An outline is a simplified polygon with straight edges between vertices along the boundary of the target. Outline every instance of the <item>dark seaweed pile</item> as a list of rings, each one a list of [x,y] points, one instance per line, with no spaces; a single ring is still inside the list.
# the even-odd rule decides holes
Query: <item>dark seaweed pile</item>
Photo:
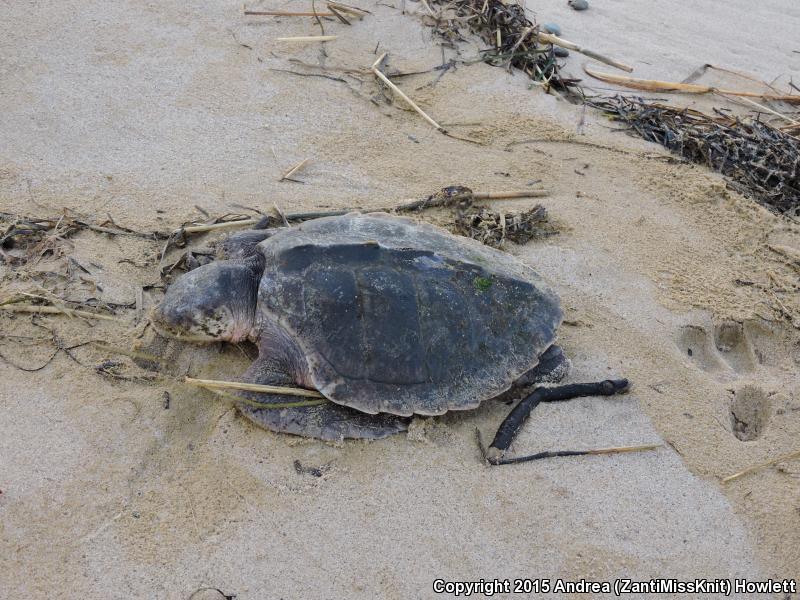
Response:
[[[455,231],[459,234],[479,241],[491,247],[500,248],[507,239],[517,244],[524,244],[533,239],[555,234],[556,230],[549,224],[546,209],[540,205],[536,205],[532,209],[519,213],[501,213],[485,207],[479,207],[471,211],[458,211],[455,222]]]
[[[109,216],[98,224],[94,224],[92,218],[81,215],[65,208],[60,215],[48,218],[28,217],[12,213],[0,212],[0,263],[15,265],[23,265],[32,260],[37,260],[45,256],[61,256],[63,246],[69,244],[68,240],[80,231],[91,230],[108,235],[129,236],[152,240],[168,239],[169,235],[162,232],[139,232],[119,225]]]
[[[434,0],[433,4],[438,5],[443,9],[432,25],[436,33],[447,42],[465,39],[462,31],[468,31],[477,35],[491,47],[482,51],[485,62],[498,66],[512,67],[523,71],[532,79],[562,90],[576,86],[578,80],[561,78],[559,66],[552,45],[539,43],[537,36],[540,27],[527,17],[522,3],[511,2],[505,3],[500,0]]]
[[[588,101],[589,104],[611,114],[613,119],[624,123],[644,139],[658,143],[688,160],[705,165],[729,178],[733,188],[777,213],[792,216],[800,216],[800,140],[757,119],[740,119],[718,111],[712,116],[688,109],[679,109],[637,98],[616,96]]]

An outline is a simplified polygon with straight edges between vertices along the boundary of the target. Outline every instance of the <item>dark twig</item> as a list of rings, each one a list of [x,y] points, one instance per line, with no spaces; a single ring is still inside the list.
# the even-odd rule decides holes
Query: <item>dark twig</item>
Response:
[[[41,370],[48,366],[60,352],[62,348],[57,348],[49,357],[46,361],[39,366],[32,368],[24,367],[16,363],[0,353],[0,360],[13,367],[19,370],[27,372],[36,372]]]
[[[481,438],[480,430],[476,428],[477,443],[484,459],[492,466],[515,464],[549,458],[579,456],[593,455],[612,454],[643,451],[658,449],[659,445],[648,445],[615,447],[575,451],[571,450],[557,451],[547,451],[525,456],[505,458],[494,461],[489,460]]]
[[[52,336],[51,341],[55,347],[54,352],[39,366],[31,368],[22,366],[0,353],[0,360],[13,367],[22,371],[29,372],[34,372],[41,371],[51,363],[62,350],[71,360],[82,366],[85,366],[72,354],[71,350],[87,345],[89,342],[78,343],[71,346],[65,346],[64,343],[56,333],[52,329],[44,328],[50,332]]]
[[[327,3],[329,8],[333,7],[337,9],[341,12],[345,12],[351,14],[360,18],[365,14],[372,14],[371,11],[361,8],[339,2],[330,1]]]
[[[351,25],[351,23],[342,13],[337,10],[332,6],[328,5],[328,7],[332,14],[336,16],[343,24],[347,25]]]
[[[324,27],[315,6],[315,0],[312,0],[312,9],[316,23],[317,23],[321,31],[321,35],[324,36],[325,32]],[[323,54],[324,52],[324,46],[323,48]]]
[[[344,83],[347,84],[349,83],[345,80],[335,76],[325,74],[315,73],[304,73],[292,70],[276,68],[270,68],[271,71],[286,73],[298,76],[307,77],[325,78],[330,80]]]
[[[493,465],[508,464],[556,456],[569,456],[592,453],[596,451],[560,451],[555,453],[549,452],[542,453],[528,457],[506,458],[504,456],[522,426],[530,415],[532,410],[541,402],[550,402],[563,401],[586,396],[608,396],[626,392],[630,383],[626,379],[597,382],[572,384],[554,387],[539,387],[516,405],[499,427],[492,443],[485,454],[486,461]]]

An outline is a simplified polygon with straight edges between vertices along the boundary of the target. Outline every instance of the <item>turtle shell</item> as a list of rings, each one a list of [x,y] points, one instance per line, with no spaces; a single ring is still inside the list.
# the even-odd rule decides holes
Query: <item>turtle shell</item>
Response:
[[[317,219],[278,233],[258,245],[266,263],[259,289],[257,316],[257,327],[280,325],[296,343],[306,359],[312,383],[331,401],[369,413],[438,415],[450,410],[470,409],[508,389],[516,378],[537,364],[539,355],[554,341],[562,316],[558,297],[535,272],[512,256],[433,226],[384,214],[355,214]]]

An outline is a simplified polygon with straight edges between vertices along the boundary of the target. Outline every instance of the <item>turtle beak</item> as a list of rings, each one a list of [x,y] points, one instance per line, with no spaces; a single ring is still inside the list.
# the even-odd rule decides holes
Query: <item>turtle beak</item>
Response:
[[[148,315],[148,319],[151,326],[156,332],[163,337],[179,337],[178,333],[167,323],[160,309],[160,305],[152,309]]]
[[[159,306],[151,312],[149,319],[149,323],[156,333],[162,337],[175,339],[183,342],[196,343],[218,342],[220,339],[209,336],[197,335],[193,334],[189,331],[182,329],[171,324],[159,310]]]
[[[186,339],[188,336],[177,328],[169,323],[161,310],[161,304],[152,309],[149,315],[149,323],[158,335],[168,338],[181,339]]]

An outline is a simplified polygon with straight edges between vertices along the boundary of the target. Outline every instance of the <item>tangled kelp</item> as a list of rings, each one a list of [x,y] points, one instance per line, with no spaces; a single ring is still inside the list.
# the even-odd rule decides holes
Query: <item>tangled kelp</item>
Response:
[[[505,213],[492,210],[486,207],[479,207],[475,210],[469,211],[460,211],[457,215],[455,221],[455,231],[459,234],[479,241],[486,245],[497,248],[502,247],[506,239],[518,244],[524,244],[534,239],[556,234],[557,230],[548,223],[548,217],[546,209],[539,204],[529,210],[518,213]]]
[[[644,139],[657,143],[693,162],[705,165],[729,178],[731,186],[777,213],[792,216],[800,216],[800,142],[797,138],[758,119],[741,119],[718,111],[712,116],[694,110],[677,108],[639,98],[616,96],[588,101],[590,105],[600,109],[611,115],[613,119],[624,123]]]
[[[69,239],[79,231],[88,230],[109,235],[137,237],[154,240],[166,239],[167,234],[156,232],[140,232],[118,225],[110,216],[98,224],[93,223],[91,218],[80,215],[65,208],[61,215],[43,218],[26,216],[0,211],[0,263],[18,265],[37,260],[46,255],[59,256],[64,255],[63,246],[70,244]]]
[[[553,45],[540,42],[539,37],[540,27],[526,16],[523,3],[505,2],[498,0],[437,0],[432,3],[442,9],[438,15],[431,16],[434,32],[448,43],[464,40],[464,33],[469,32],[476,34],[491,47],[482,51],[484,61],[494,65],[520,69],[533,80],[560,90],[567,90],[576,86],[578,80],[562,77]]]

